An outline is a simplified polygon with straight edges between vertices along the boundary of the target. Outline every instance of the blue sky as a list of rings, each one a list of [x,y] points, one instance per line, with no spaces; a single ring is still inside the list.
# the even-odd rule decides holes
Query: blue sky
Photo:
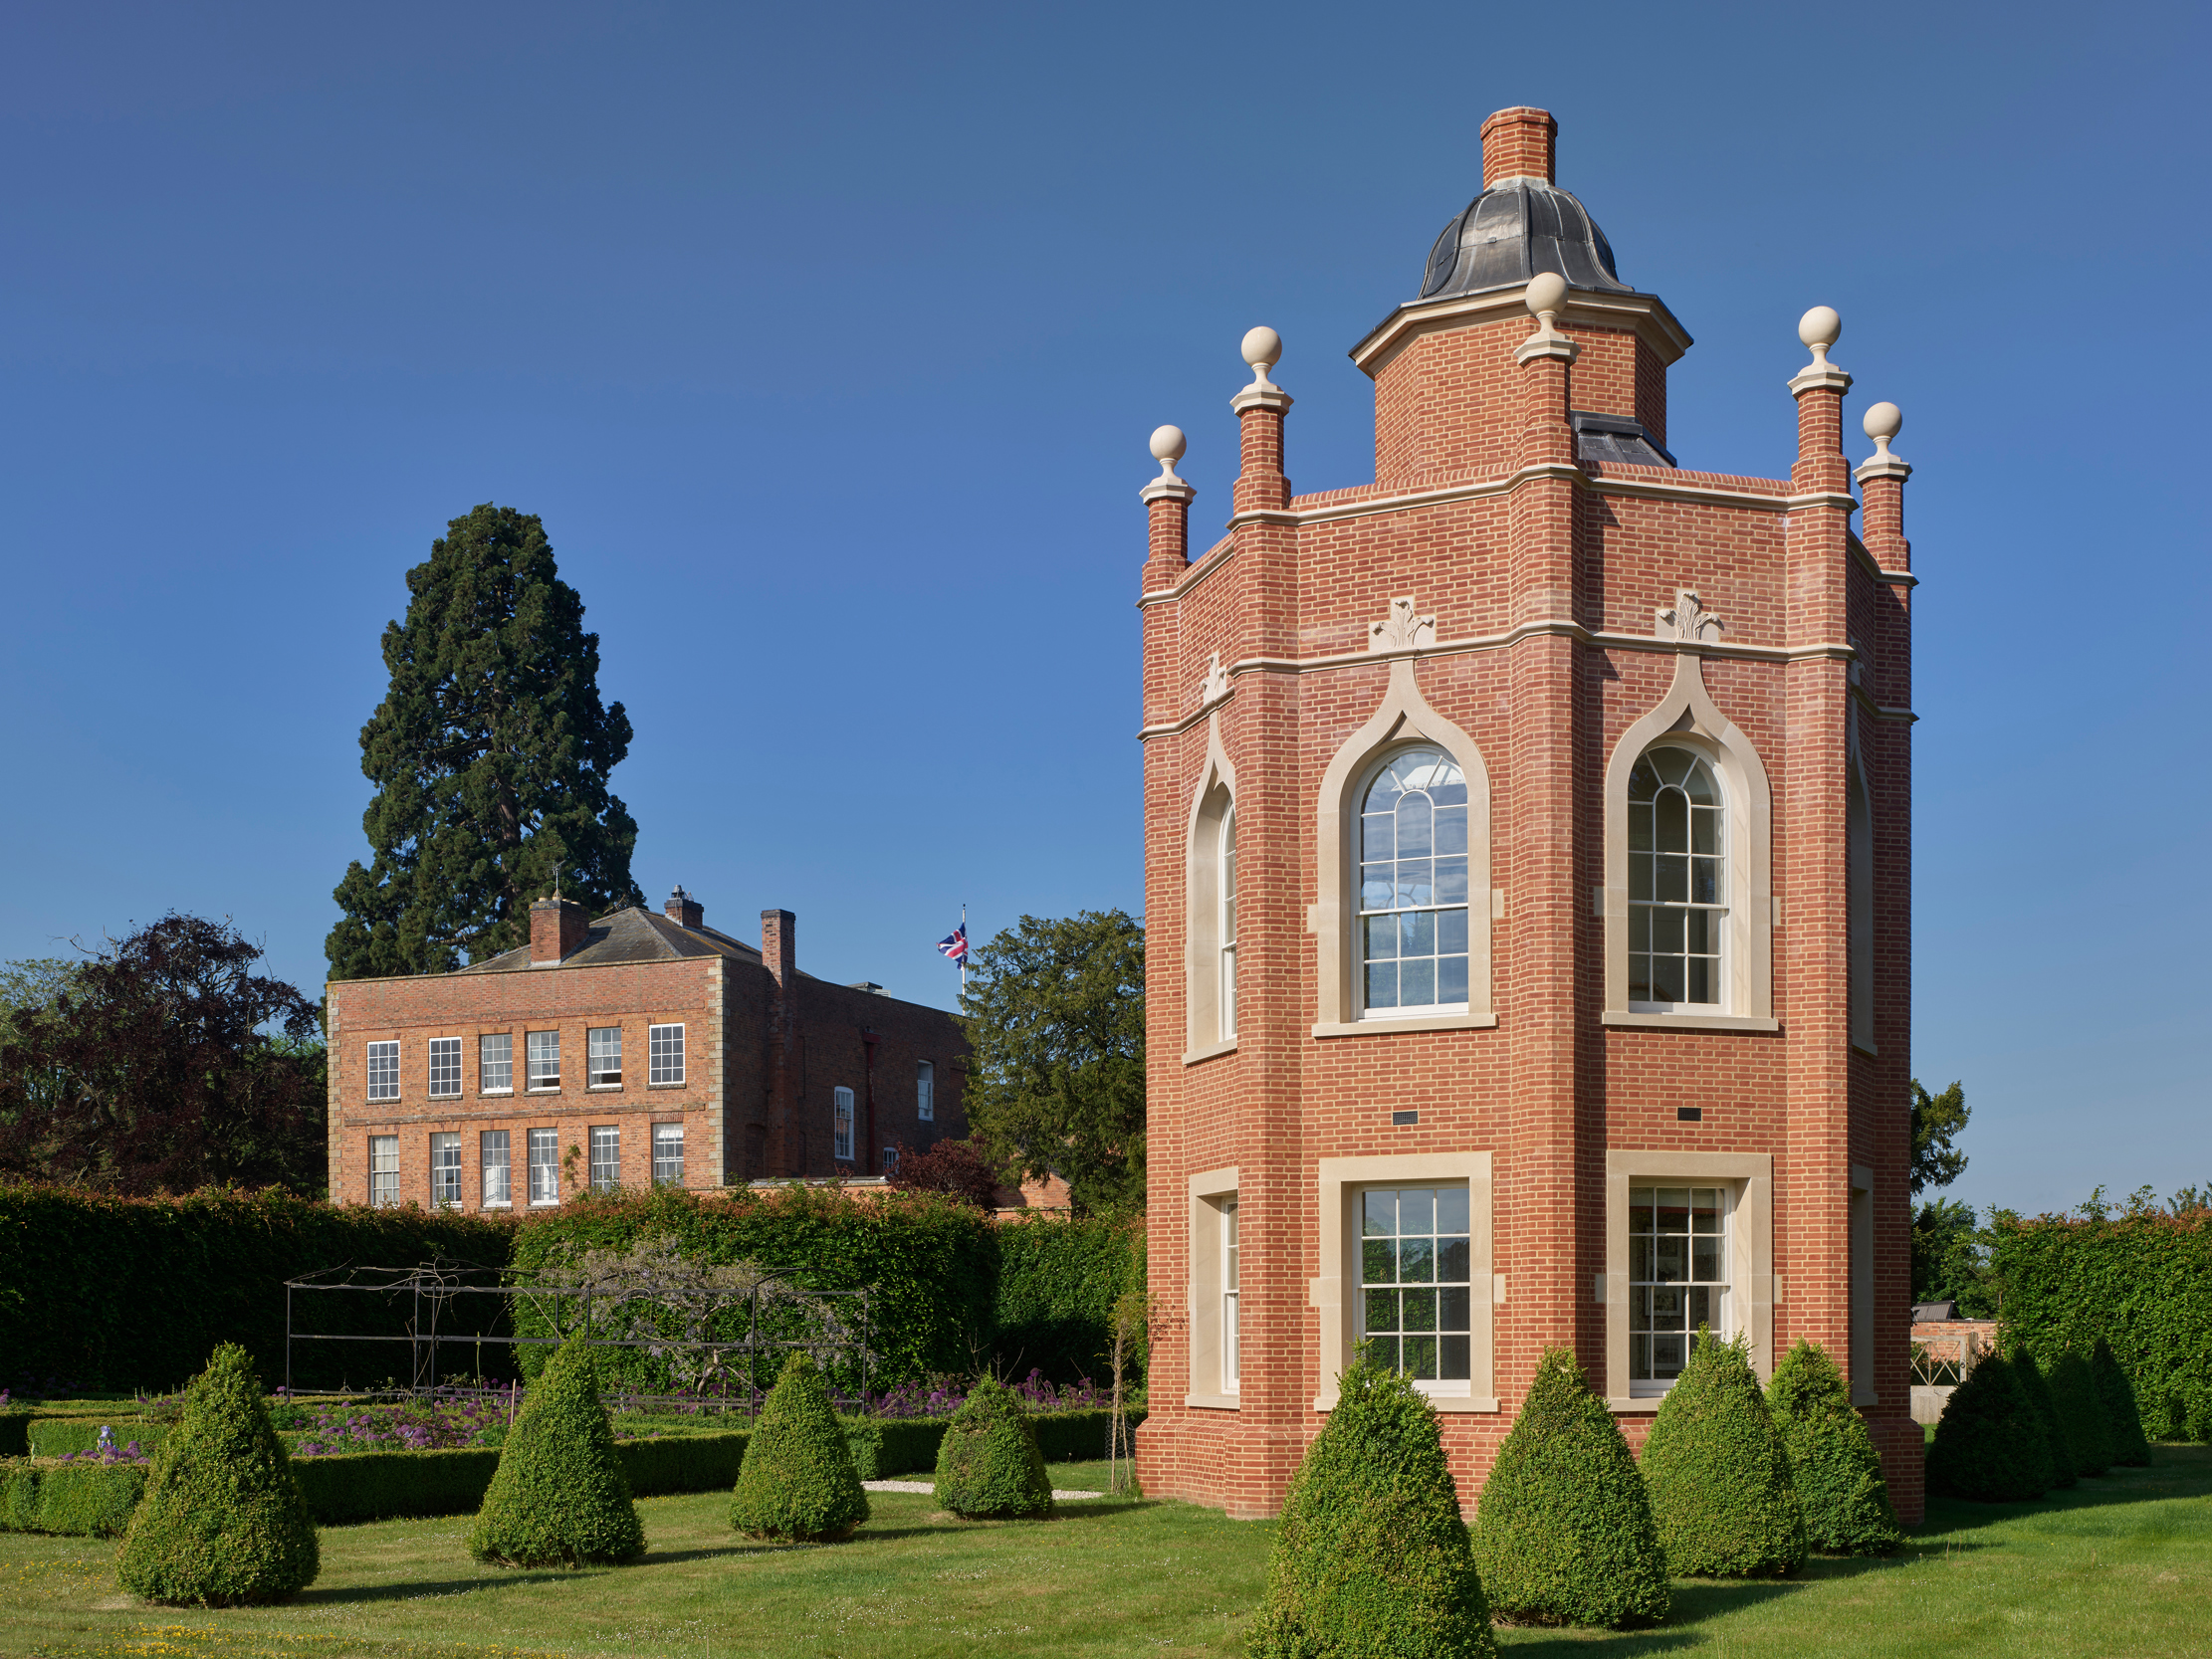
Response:
[[[44,955],[174,907],[235,918],[288,977],[320,983],[334,881],[363,849],[356,731],[384,690],[377,638],[444,520],[488,500],[542,514],[638,735],[614,782],[642,826],[634,874],[655,900],[680,880],[741,934],[769,905],[795,910],[804,967],[949,1005],[955,977],[930,948],[968,903],[979,935],[1030,914],[1141,904],[1135,611],[1148,432],[1185,425],[1201,532],[1226,512],[1240,333],[1263,320],[1284,334],[1291,477],[1305,491],[1372,477],[1372,395],[1345,349],[1415,288],[1437,229],[1480,187],[1479,120],[1523,102],[1558,114],[1560,177],[1598,216],[1628,281],[1661,295],[1698,340],[1671,376],[1670,447],[1694,469],[1786,473],[1801,311],[1836,305],[1856,397],[1901,404],[1918,592],[1916,1073],[1965,1083],[1976,1111],[1960,1197],[2033,1209],[2209,1177],[2204,574],[2202,8],[2060,8],[1496,7],[1397,7],[15,6],[0,29],[0,141],[10,158],[0,248],[0,543],[13,615],[0,668],[14,803],[0,830],[0,956]]]

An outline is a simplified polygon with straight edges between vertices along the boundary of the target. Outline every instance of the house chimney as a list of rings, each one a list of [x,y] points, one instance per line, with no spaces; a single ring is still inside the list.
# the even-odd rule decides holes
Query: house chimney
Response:
[[[684,928],[696,930],[703,927],[704,907],[684,890],[679,883],[673,890],[664,907],[664,914],[667,919]]]
[[[1495,112],[1484,121],[1480,132],[1485,190],[1505,178],[1527,176],[1555,184],[1555,146],[1557,123],[1547,110],[1518,105]]]
[[[537,900],[531,908],[531,966],[556,966],[582,944],[589,926],[585,909],[577,903],[555,896]]]
[[[792,912],[766,909],[762,914],[762,959],[779,989],[786,988],[795,970],[795,918]]]

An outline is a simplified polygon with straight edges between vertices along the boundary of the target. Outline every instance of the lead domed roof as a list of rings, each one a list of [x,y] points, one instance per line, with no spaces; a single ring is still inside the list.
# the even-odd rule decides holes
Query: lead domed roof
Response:
[[[1433,248],[1417,303],[1524,285],[1538,273],[1555,272],[1573,288],[1586,291],[1634,293],[1617,275],[1610,243],[1577,197],[1537,177],[1506,178],[1484,190],[1445,226]]]

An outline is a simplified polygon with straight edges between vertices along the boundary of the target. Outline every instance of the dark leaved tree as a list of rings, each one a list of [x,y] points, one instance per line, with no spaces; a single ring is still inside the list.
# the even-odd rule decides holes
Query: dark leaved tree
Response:
[[[1069,1182],[1071,1203],[1078,1212],[1112,1212],[1142,1207],[1145,1192],[1144,940],[1142,924],[1119,910],[1048,921],[1027,917],[972,953],[970,987],[961,994],[964,1022],[975,1054],[966,1097],[971,1125],[1004,1168],[1039,1178],[1056,1171]]]
[[[409,570],[407,618],[387,626],[381,649],[391,678],[387,695],[361,732],[362,770],[378,790],[362,819],[373,862],[351,864],[333,895],[344,915],[326,940],[332,978],[448,971],[528,942],[530,903],[558,887],[592,914],[644,902],[629,873],[637,827],[607,780],[627,751],[632,729],[621,705],[602,706],[597,686],[598,636],[584,632],[581,597],[560,576],[539,518],[484,504],[451,523],[426,562]]]
[[[190,1189],[212,1183],[281,1184],[310,1197],[322,1194],[328,1178],[326,1067],[317,1005],[292,985],[252,971],[264,952],[224,922],[173,914],[129,933],[71,969],[43,1005],[13,1009],[0,1033],[0,1170],[129,1192]]]
[[[889,1184],[898,1190],[943,1192],[990,1211],[999,1182],[992,1162],[969,1141],[947,1138],[922,1150],[901,1146],[896,1166],[889,1173]]]

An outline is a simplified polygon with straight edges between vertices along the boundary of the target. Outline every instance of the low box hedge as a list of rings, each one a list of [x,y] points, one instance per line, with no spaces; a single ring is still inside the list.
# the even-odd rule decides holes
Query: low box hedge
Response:
[[[21,1532],[110,1538],[120,1536],[145,1487],[149,1466],[144,1464],[68,1463],[17,1458],[0,1465],[0,1529]]]
[[[84,1416],[58,1417],[42,1415],[31,1418],[26,1426],[24,1455],[47,1458],[98,1449],[100,1428],[109,1427],[114,1444],[119,1447],[133,1441],[147,1454],[166,1436],[170,1425],[144,1423],[133,1418],[113,1415],[106,1417]]]
[[[1040,1451],[1047,1463],[1101,1460],[1108,1457],[1112,1415],[1109,1408],[1082,1409],[1035,1413],[1031,1415]],[[1144,1410],[1126,1410],[1124,1418],[1132,1434],[1145,1417]]]

